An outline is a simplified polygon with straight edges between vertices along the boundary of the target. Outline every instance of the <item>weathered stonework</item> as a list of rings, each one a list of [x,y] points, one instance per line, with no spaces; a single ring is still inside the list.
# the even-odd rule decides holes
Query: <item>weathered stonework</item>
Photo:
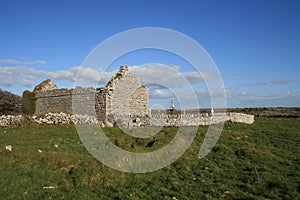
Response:
[[[59,89],[51,80],[47,80],[37,86],[32,93],[32,105],[35,111],[34,115],[39,117],[34,118],[35,123],[45,123],[49,124],[64,123],[96,123],[102,126],[115,126],[130,127],[147,125],[154,126],[191,126],[208,125],[226,121],[239,122],[250,124],[254,123],[254,116],[240,113],[188,113],[184,114],[175,112],[169,113],[158,113],[154,114],[148,113],[149,96],[149,92],[148,88],[142,85],[140,81],[133,73],[129,72],[128,66],[122,66],[112,79],[111,79],[104,88],[77,87],[73,89]]]
[[[252,115],[248,115],[241,113],[216,113],[213,115],[206,113],[200,113],[196,114],[179,114],[175,115],[163,114],[156,114],[150,115],[150,124],[154,126],[194,126],[205,125],[216,124],[222,122],[228,121],[235,122],[240,122],[250,124],[254,123],[254,116]]]
[[[52,112],[58,112],[62,111],[63,112],[69,113],[73,110],[71,110],[72,106],[72,94],[73,90],[71,89],[54,89],[56,90],[42,91],[36,92],[36,110],[35,114],[38,114]]]
[[[34,91],[35,97],[35,115],[45,114],[51,112],[58,112],[71,113],[83,115],[96,116],[100,121],[106,125],[111,126],[118,120],[111,116],[121,113],[128,115],[138,115],[140,116],[148,114],[148,106],[149,92],[147,88],[141,84],[139,79],[132,73],[128,72],[128,66],[122,66],[113,78],[109,81],[105,87],[101,88],[97,88],[77,87],[73,89],[58,89],[54,83],[50,80],[46,80],[37,86]]]

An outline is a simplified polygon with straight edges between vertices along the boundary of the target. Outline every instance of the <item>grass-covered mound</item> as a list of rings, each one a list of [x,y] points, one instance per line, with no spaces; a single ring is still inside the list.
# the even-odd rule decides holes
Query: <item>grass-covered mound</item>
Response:
[[[199,133],[193,143],[183,156],[169,166],[151,173],[141,174],[133,174],[116,171],[104,165],[92,157],[83,146],[76,132],[75,126],[70,125],[52,126],[28,126],[4,129],[0,129],[0,148],[11,144],[14,150],[8,151],[3,148],[0,152],[0,199],[171,199],[175,197],[180,199],[300,199],[300,123],[299,119],[269,119],[259,118],[251,125],[232,123],[226,123],[220,139],[212,151],[203,159],[199,159],[197,155],[207,129],[207,127],[199,127]],[[106,128],[105,131],[113,142],[121,148],[135,152],[144,151],[152,151],[163,146],[173,138],[177,128],[169,127],[164,129],[153,138],[149,139],[137,139],[124,135],[118,128]],[[155,139],[155,143],[151,143]]]

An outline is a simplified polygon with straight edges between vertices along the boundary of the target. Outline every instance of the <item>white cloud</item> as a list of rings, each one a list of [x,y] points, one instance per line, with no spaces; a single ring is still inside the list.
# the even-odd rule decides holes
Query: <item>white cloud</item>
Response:
[[[247,92],[243,92],[245,91],[241,92],[241,95],[249,95],[249,93]]]
[[[300,92],[295,92],[287,91],[286,94],[287,97],[300,97]]]
[[[89,83],[91,83],[96,84],[94,83],[102,84],[106,84],[112,77],[116,72],[115,71],[111,72],[106,72],[102,71],[92,68],[78,66],[70,69],[68,72],[71,72],[73,75],[73,81],[76,81],[76,84],[79,85]]]
[[[210,78],[207,74],[200,72],[195,71],[189,72],[180,72],[180,67],[178,66],[173,66],[161,64],[149,64],[147,65],[139,66],[135,66],[131,67],[131,71],[135,73],[140,79],[143,84],[160,86],[166,88],[178,88],[199,83],[209,79]]]
[[[106,84],[111,78],[114,75],[115,71],[111,72],[104,72],[94,68],[75,66],[65,70],[53,71],[39,70],[33,67],[29,67],[24,65],[25,62],[18,61],[13,59],[0,59],[1,63],[19,64],[14,66],[8,66],[0,67],[0,85],[5,86],[10,86],[18,84],[26,86],[33,86],[42,79],[64,80],[72,83],[76,83],[76,85],[101,84]],[[152,65],[136,66],[131,67],[131,71],[135,73],[140,78],[142,83],[157,89],[174,88],[181,88],[202,82],[210,78],[207,74],[195,71],[191,72],[180,72],[180,66],[172,66],[160,64],[150,64]],[[45,61],[33,61],[29,63],[42,63]]]
[[[150,90],[150,98],[161,99],[174,98],[175,96],[174,94],[169,91],[165,90],[157,89],[153,89],[155,90]]]
[[[67,81],[71,83],[75,83],[75,81],[77,85],[85,85],[98,83],[99,84],[103,83],[104,85],[111,78],[114,72],[101,72],[98,70],[91,68],[85,68],[80,66],[76,66],[65,70],[61,70],[53,72],[50,71],[40,70],[31,67],[19,66],[7,66],[5,67],[0,67],[0,86],[12,86],[18,84],[25,86],[32,87],[36,84],[38,80],[43,79],[62,80]]]
[[[42,60],[32,61],[23,61],[12,59],[0,59],[0,63],[12,64],[23,65],[32,65],[36,64],[37,65],[46,64],[47,62]]]
[[[261,82],[253,83],[249,83],[241,84],[238,86],[273,86],[287,84],[293,82],[293,80],[273,80],[271,81]]]

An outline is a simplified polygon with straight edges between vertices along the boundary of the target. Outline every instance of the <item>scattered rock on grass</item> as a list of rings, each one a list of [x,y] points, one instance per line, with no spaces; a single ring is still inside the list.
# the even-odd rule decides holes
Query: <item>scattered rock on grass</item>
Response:
[[[57,189],[57,186],[44,186],[43,189],[46,190]]]
[[[10,145],[4,147],[5,151],[12,151],[13,149],[14,148]]]

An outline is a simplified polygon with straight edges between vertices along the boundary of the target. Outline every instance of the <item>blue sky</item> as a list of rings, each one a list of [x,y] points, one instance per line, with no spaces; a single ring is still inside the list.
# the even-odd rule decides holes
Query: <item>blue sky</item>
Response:
[[[162,27],[175,30],[187,35],[192,38],[204,47],[216,64],[223,78],[227,99],[228,107],[295,106],[300,107],[300,2],[296,0],[252,1],[200,1],[194,1],[126,0],[94,1],[74,0],[30,1],[1,0],[0,8],[0,88],[19,94],[26,89],[32,90],[35,85],[47,78],[51,78],[60,87],[71,87],[74,74],[90,51],[103,41],[113,35],[126,30],[141,27]],[[114,63],[116,69],[121,63],[138,66],[148,63],[159,63],[172,66],[179,66],[178,70],[182,73],[187,73],[190,68],[189,64],[177,57],[164,52],[146,50],[142,52],[132,53],[124,56]],[[171,97],[166,90],[156,88],[151,93],[151,97],[156,101],[167,106]],[[209,96],[204,84],[199,84],[194,86],[200,99]],[[202,102],[201,107],[209,107],[209,102]],[[167,76],[161,71],[161,77]]]

